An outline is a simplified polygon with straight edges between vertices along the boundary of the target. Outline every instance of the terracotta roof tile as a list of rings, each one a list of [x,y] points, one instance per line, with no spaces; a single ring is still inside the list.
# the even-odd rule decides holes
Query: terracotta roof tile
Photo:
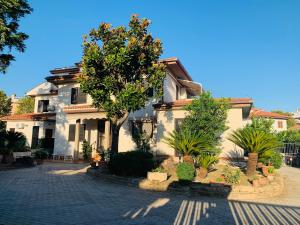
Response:
[[[28,113],[24,114],[16,114],[5,116],[0,118],[0,120],[4,121],[17,120],[25,120],[29,121],[34,120],[48,120],[50,116],[51,117],[52,117],[56,115],[56,113]]]
[[[286,120],[290,117],[285,115],[284,115],[277,113],[276,113],[265,111],[261,109],[256,108],[252,108],[250,114],[250,118],[258,117],[269,118],[278,119],[282,119]]]

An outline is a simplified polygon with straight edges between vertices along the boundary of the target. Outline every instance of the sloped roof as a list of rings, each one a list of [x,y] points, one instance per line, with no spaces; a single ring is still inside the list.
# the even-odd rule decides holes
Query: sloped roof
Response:
[[[259,117],[265,118],[280,119],[286,120],[289,119],[289,116],[284,115],[277,113],[276,113],[265,111],[261,109],[256,108],[252,108],[250,114],[250,118]]]
[[[192,99],[181,99],[173,102],[165,103],[160,103],[152,105],[157,109],[160,108],[171,108],[175,107],[179,108],[185,106],[189,104],[194,100]],[[228,98],[229,102],[233,108],[238,106],[242,107],[251,106],[253,102],[252,98]],[[217,100],[219,99],[217,98],[216,98]]]
[[[43,121],[51,119],[55,119],[50,117],[53,117],[57,114],[55,113],[27,113],[25,114],[18,114],[10,115],[2,117],[0,117],[0,120],[5,121]]]

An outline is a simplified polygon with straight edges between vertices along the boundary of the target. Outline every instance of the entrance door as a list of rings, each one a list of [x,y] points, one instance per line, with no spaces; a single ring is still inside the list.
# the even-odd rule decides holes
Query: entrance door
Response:
[[[31,148],[36,148],[38,145],[39,129],[39,126],[33,126],[32,135],[32,139]]]
[[[105,120],[98,120],[98,136],[97,145],[97,149],[101,151],[102,150],[104,150],[104,146],[105,130]]]
[[[53,130],[51,129],[46,129],[45,132],[45,138],[48,138],[46,139],[51,138],[52,138],[53,134]]]

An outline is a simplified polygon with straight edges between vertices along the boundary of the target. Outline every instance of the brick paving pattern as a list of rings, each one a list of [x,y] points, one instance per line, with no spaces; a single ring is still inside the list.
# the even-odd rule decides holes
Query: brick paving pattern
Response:
[[[168,193],[150,192],[134,188],[97,180],[90,177],[85,174],[86,165],[78,164],[47,163],[33,168],[4,171],[0,172],[0,224],[10,225],[57,224],[80,224],[131,225],[135,224],[154,225],[172,224],[176,225],[205,224],[300,224],[300,195],[299,191],[300,181],[300,170],[292,168],[283,168],[283,173],[287,173],[288,188],[282,196],[273,199],[259,200],[259,202],[241,201],[229,201],[225,199],[211,197],[179,195]]]

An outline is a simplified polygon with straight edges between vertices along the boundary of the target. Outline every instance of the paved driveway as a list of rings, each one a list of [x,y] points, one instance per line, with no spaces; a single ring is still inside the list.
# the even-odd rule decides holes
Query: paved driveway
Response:
[[[126,224],[145,224],[150,225],[157,224],[161,225],[168,224],[182,225],[195,224],[271,224],[300,224],[300,202],[299,198],[300,174],[299,169],[284,168],[282,173],[287,173],[290,185],[295,186],[296,194],[291,186],[287,191],[292,191],[272,200],[260,200],[259,202],[231,201],[224,199],[200,196],[177,195],[168,193],[148,192],[131,187],[127,187],[96,180],[84,174],[86,166],[77,164],[56,164],[50,163],[38,167],[0,172],[0,224],[89,224],[121,225]]]

